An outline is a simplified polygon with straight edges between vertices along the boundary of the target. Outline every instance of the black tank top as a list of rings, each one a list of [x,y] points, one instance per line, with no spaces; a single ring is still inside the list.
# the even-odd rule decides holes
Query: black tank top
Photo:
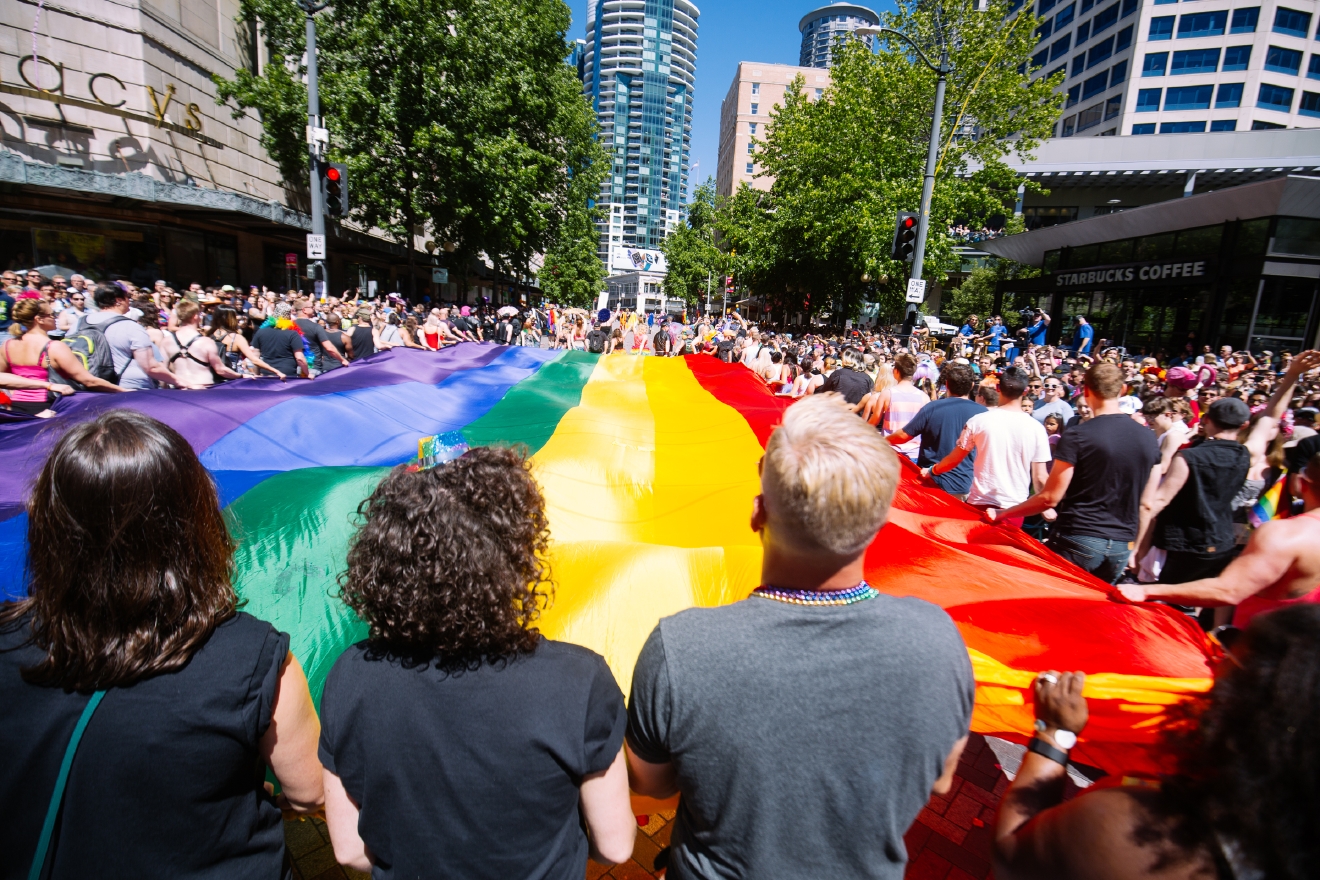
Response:
[[[1155,544],[1167,550],[1205,554],[1228,552],[1235,546],[1235,532],[1232,519],[1234,497],[1243,486],[1250,466],[1250,453],[1243,444],[1229,440],[1209,439],[1179,452],[1188,465],[1189,475],[1183,487],[1159,516]]]
[[[363,326],[355,326],[351,334],[351,341],[353,353],[352,361],[356,361],[374,354],[376,350],[374,343],[373,331],[371,327]]]
[[[186,878],[274,880],[284,875],[284,841],[281,812],[262,787],[266,771],[257,744],[269,726],[280,666],[288,652],[289,636],[241,612],[218,628],[182,670],[109,690],[87,726],[72,765],[50,860],[52,880]],[[25,683],[19,669],[39,661],[44,653],[25,642],[27,621],[0,633],[0,702],[5,719],[0,728],[0,853],[4,853],[5,876],[26,876],[66,746],[89,695]]]

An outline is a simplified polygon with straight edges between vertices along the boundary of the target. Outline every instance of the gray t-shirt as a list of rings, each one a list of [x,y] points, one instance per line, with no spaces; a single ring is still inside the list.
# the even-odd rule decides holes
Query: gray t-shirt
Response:
[[[968,732],[974,697],[974,681],[967,650],[953,622],[941,608],[921,600],[883,595],[848,606],[800,606],[754,597],[721,608],[691,609],[661,620],[642,649],[633,677],[627,740],[636,755],[649,763],[675,763],[681,796],[672,838],[669,880],[741,878],[800,880],[805,877],[902,878],[907,857],[903,836],[926,803],[954,743]]]
[[[110,346],[116,373],[121,375],[118,385],[123,388],[133,390],[144,390],[156,387],[156,383],[139,367],[133,357],[133,352],[143,348],[152,349],[152,340],[146,330],[134,318],[115,322],[102,330]],[[101,310],[87,316],[86,321],[90,326],[100,329],[116,318],[127,317],[113,311]]]

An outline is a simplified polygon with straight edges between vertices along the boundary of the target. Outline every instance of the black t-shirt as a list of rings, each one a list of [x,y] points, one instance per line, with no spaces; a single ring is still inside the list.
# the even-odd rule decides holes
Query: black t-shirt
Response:
[[[312,368],[322,372],[326,367],[327,360],[337,366],[339,362],[333,358],[327,358],[322,342],[330,340],[330,336],[324,328],[313,320],[305,318],[299,318],[294,321],[303,330],[303,335],[311,347],[313,354]]]
[[[1057,507],[1058,517],[1053,530],[1062,535],[1076,535],[1130,542],[1137,536],[1140,499],[1152,471],[1161,458],[1157,440],[1150,429],[1136,423],[1130,416],[1122,413],[1096,416],[1064,431],[1054,451],[1054,459],[1074,465],[1074,474],[1064,497]]]
[[[715,343],[716,355],[721,361],[732,364],[735,345],[735,341],[730,339],[725,339]]]
[[[261,359],[274,369],[287,376],[298,376],[298,366],[295,355],[303,350],[303,337],[298,332],[291,329],[282,330],[274,327],[262,327],[255,332],[250,344],[259,350]]]
[[[285,847],[281,811],[263,789],[264,770],[258,743],[269,727],[280,668],[289,651],[289,638],[266,623],[242,612],[219,626],[182,669],[109,690],[88,723],[71,767],[50,860],[52,880],[171,878],[280,878]],[[0,726],[0,795],[4,818],[0,827],[4,877],[26,876],[67,744],[90,695],[24,683],[19,669],[38,663],[45,653],[25,642],[27,621],[0,633],[0,702],[5,720]]]
[[[840,367],[833,372],[816,391],[816,393],[831,392],[840,393],[849,404],[855,405],[861,401],[862,397],[869,393],[873,390],[874,384],[868,375],[846,367]]]
[[[1320,452],[1320,433],[1302,439],[1294,446],[1286,449],[1286,465],[1289,473],[1294,474],[1300,473],[1305,466],[1316,453]]]
[[[902,429],[910,437],[920,437],[918,464],[923,467],[931,467],[952,452],[968,420],[987,410],[984,406],[966,398],[952,397],[933,401],[925,405]],[[967,494],[970,490],[974,471],[975,453],[974,449],[953,470],[933,476],[935,483],[950,494]]]
[[[322,732],[319,753],[323,765],[341,779],[348,794],[361,806],[358,831],[377,862],[374,878],[461,877],[471,880],[535,877],[547,880],[582,880],[589,851],[579,812],[579,786],[584,776],[606,770],[619,754],[626,724],[624,697],[602,657],[575,645],[543,639],[532,654],[450,675],[429,664],[408,666],[370,654],[366,641],[349,648],[336,662],[327,679],[321,705]]]

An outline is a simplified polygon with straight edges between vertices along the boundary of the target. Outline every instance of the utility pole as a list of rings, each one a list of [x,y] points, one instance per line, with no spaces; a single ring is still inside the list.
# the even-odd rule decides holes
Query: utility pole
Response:
[[[297,0],[305,15],[308,111],[307,136],[309,151],[310,173],[310,186],[311,234],[324,244],[326,240],[325,212],[320,177],[320,163],[325,157],[325,151],[328,146],[328,133],[322,122],[319,105],[316,29],[314,14],[326,8],[328,3],[315,4],[307,0]],[[325,262],[321,258],[310,263],[314,293],[328,293],[329,288]],[[316,286],[318,282],[323,286],[317,291]]]

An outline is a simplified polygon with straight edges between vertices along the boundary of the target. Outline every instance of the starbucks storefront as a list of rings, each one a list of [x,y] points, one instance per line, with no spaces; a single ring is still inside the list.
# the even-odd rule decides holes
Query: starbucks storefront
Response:
[[[1320,325],[1320,178],[1284,177],[1019,234],[978,244],[982,250],[1042,269],[1039,277],[1002,281],[996,293],[995,311],[1004,314],[1027,308],[1041,308],[1051,315],[1050,343],[1068,342],[1076,316],[1084,316],[1095,328],[1095,338],[1135,353],[1181,352],[1186,345],[1297,351],[1315,344]]]

